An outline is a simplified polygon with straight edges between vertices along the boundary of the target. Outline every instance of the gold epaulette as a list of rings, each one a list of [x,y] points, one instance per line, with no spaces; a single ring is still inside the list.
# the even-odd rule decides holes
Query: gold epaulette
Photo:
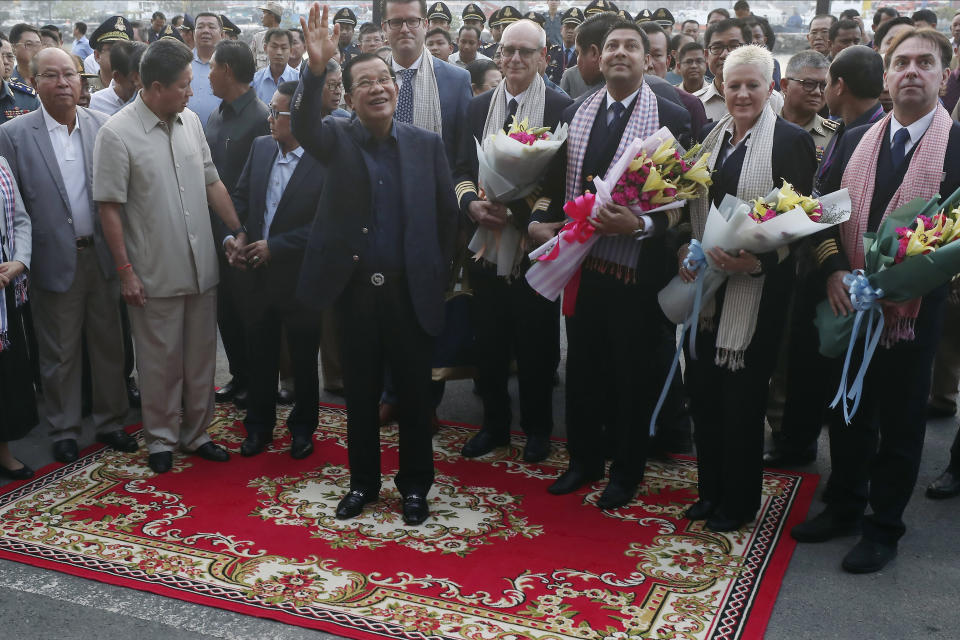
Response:
[[[478,196],[478,192],[475,184],[469,180],[463,180],[455,186],[455,190],[458,202],[467,194],[471,193]]]
[[[839,122],[831,120],[825,118],[821,118],[821,122],[824,128],[832,132],[836,132],[839,127]]]

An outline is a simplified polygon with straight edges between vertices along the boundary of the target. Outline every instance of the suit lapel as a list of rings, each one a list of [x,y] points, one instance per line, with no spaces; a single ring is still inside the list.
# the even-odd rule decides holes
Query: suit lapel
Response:
[[[279,151],[276,142],[271,140],[269,145],[264,145],[269,152],[254,155],[257,170],[264,173],[253,182],[254,190],[252,195],[251,210],[259,213],[258,227],[259,239],[263,239],[268,231],[265,227],[266,213],[266,196],[269,189],[269,183],[274,163]]]
[[[42,157],[47,165],[48,169],[56,184],[60,195],[67,210],[70,211],[69,201],[58,163],[46,129],[46,125],[42,111],[38,109],[29,115],[34,115],[32,125],[35,131],[33,138],[38,147]]]
[[[296,194],[303,177],[311,171],[316,162],[309,153],[304,152],[297,165],[297,166],[284,190],[277,209],[277,215],[282,211],[291,197]]]

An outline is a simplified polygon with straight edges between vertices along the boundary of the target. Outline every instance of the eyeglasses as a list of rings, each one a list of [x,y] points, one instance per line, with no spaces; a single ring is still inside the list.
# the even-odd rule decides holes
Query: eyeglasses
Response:
[[[819,89],[821,93],[824,92],[827,85],[827,81],[818,81],[787,77],[788,80],[800,84],[804,91],[808,93],[812,93],[817,89]]]
[[[77,78],[78,78],[79,74],[75,72],[58,73],[54,72],[37,73],[37,77],[49,80],[57,81],[62,78],[68,82],[71,82]]]
[[[343,88],[342,82],[329,82],[325,84],[326,88],[331,91],[335,91],[339,90]]]
[[[368,79],[363,79],[354,83],[352,89],[354,91],[358,90],[366,92],[372,89],[375,84],[379,84],[381,87],[385,88],[392,85],[394,81],[393,77],[389,76],[383,76],[375,80],[367,78]]]
[[[537,49],[516,47],[510,46],[501,47],[501,54],[504,59],[509,59],[514,57],[514,55],[519,54],[521,58],[526,59],[530,58],[538,51]]]
[[[275,120],[279,118],[279,116],[290,116],[292,112],[286,111],[279,111],[272,107],[270,107],[269,110],[270,117]]]
[[[712,44],[706,49],[713,55],[721,55],[724,51],[731,52],[740,47],[745,43],[739,42],[732,42],[725,45],[718,43]]]
[[[424,22],[424,18],[418,17],[405,18],[407,19],[397,18],[383,21],[383,24],[388,26],[392,30],[399,30],[405,24],[409,30],[413,30],[419,27]]]
[[[14,46],[21,46],[29,49],[33,49],[41,47],[42,43],[39,41],[29,41],[27,42],[19,42]]]

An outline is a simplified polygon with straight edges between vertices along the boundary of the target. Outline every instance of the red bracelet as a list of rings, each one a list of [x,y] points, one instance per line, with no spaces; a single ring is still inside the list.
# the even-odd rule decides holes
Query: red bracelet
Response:
[[[117,272],[120,272],[126,269],[132,269],[132,264],[128,262],[117,269]]]

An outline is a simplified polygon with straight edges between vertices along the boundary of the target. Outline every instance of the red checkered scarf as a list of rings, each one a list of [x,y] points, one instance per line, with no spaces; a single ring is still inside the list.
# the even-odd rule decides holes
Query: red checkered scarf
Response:
[[[852,204],[852,212],[849,220],[840,225],[842,246],[852,269],[864,268],[863,235],[866,231],[876,179],[876,164],[884,138],[888,133],[892,112],[867,131],[854,151],[843,173],[840,187],[848,189]],[[931,124],[917,144],[903,180],[891,199],[881,220],[905,203],[917,198],[929,199],[939,192],[952,120],[944,107],[938,104]],[[919,311],[921,300],[917,299],[886,307],[882,344],[889,346],[897,342],[914,339],[914,323]]]
[[[13,177],[5,161],[0,164],[0,199],[2,199],[3,212],[6,232],[4,252],[8,261],[12,261],[16,251],[15,242],[14,222],[19,196]],[[9,347],[9,321],[7,309],[5,292],[0,289],[0,353]],[[8,285],[14,287],[14,301],[17,308],[26,301],[26,273],[17,277],[13,282]]]

